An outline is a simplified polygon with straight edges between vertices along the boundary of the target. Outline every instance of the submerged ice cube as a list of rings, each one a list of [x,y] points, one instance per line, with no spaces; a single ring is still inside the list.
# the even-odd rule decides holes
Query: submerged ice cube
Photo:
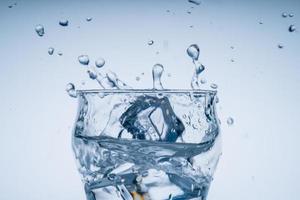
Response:
[[[132,138],[136,139],[145,140],[150,140],[170,142],[176,142],[177,138],[181,136],[185,129],[184,125],[181,121],[175,114],[171,106],[169,99],[166,97],[161,98],[148,96],[141,96],[136,99],[128,109],[124,112],[120,118],[120,121],[122,125],[128,132],[132,134]]]

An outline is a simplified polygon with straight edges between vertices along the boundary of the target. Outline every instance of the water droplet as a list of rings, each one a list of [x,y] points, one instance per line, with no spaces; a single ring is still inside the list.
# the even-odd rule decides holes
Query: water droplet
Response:
[[[12,8],[14,6],[10,5],[9,4],[8,8]]]
[[[191,14],[191,11],[187,11],[188,14]]]
[[[35,29],[36,32],[41,38],[45,33],[43,25],[40,24],[36,26]]]
[[[88,65],[89,63],[89,59],[88,55],[81,55],[78,57],[78,61],[83,65]]]
[[[105,60],[102,58],[98,58],[95,62],[96,67],[101,68],[105,65]]]
[[[166,10],[166,12],[170,12],[170,10]]]
[[[68,26],[69,21],[67,19],[63,19],[59,21],[59,25],[64,26]]]
[[[163,89],[163,87],[161,81],[161,77],[163,73],[164,69],[163,65],[159,64],[155,64],[153,67],[152,71],[153,79],[153,89]]]
[[[234,49],[234,46],[229,47],[232,49]]]
[[[154,43],[154,41],[153,40],[149,40],[148,43],[148,45],[153,45]]]
[[[90,78],[93,80],[97,78],[97,74],[91,69],[89,70],[87,70],[87,72]]]
[[[291,13],[290,12],[289,17],[294,17],[294,15],[295,14]]]
[[[281,49],[284,47],[282,44],[278,44],[278,48]]]
[[[234,123],[234,119],[232,117],[228,117],[227,122],[228,125],[233,125]]]
[[[200,54],[200,50],[198,46],[199,45],[193,44],[189,46],[187,50],[187,54],[194,60],[192,61],[197,60],[198,60]]]
[[[201,84],[205,84],[207,82],[206,79],[202,78],[200,81]]]
[[[167,76],[170,77],[173,75],[170,73],[168,73]]]
[[[288,15],[286,12],[283,12],[282,15],[282,17],[286,18]]]
[[[261,21],[259,21],[259,24],[263,24],[263,22]]]
[[[233,59],[229,60],[232,62],[235,62],[235,60]]]
[[[90,22],[91,20],[92,22],[92,17],[88,17],[87,19],[86,17],[86,21]]]
[[[76,98],[77,96],[77,95],[74,84],[72,83],[68,83],[66,87],[66,91],[70,97]]]
[[[218,87],[218,85],[214,83],[213,83],[209,86],[213,89],[217,89]]]
[[[192,28],[195,26],[191,25],[188,27]]]
[[[116,174],[111,173],[113,174],[108,174],[107,178],[112,181],[116,178]]]
[[[187,1],[196,5],[200,5],[201,3],[201,1],[199,0],[189,0]]]
[[[136,79],[136,81],[140,81],[140,77],[137,76]]]
[[[48,49],[48,53],[49,55],[53,55],[54,51],[54,48],[53,47],[49,47]]]
[[[294,32],[296,30],[296,26],[294,25],[290,25],[289,28],[289,32]]]
[[[63,54],[63,53],[59,51],[57,54],[60,56],[64,55]]]

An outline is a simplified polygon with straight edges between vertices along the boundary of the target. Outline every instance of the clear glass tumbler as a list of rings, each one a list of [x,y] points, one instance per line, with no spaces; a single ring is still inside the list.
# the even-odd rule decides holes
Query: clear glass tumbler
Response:
[[[214,171],[217,165],[221,151],[220,131],[215,109],[216,91],[193,90],[78,90],[79,107],[72,139],[72,144],[77,164],[84,184],[87,200],[181,200],[194,199],[205,200],[207,195]]]

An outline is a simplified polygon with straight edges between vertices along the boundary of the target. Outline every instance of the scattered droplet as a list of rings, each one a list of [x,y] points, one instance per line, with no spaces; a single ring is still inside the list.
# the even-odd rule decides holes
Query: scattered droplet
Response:
[[[191,25],[188,27],[192,28],[195,26]]]
[[[45,33],[43,25],[40,24],[36,26],[35,29],[36,32],[41,38]]]
[[[170,10],[166,10],[166,12],[170,12]]]
[[[12,8],[14,6],[10,5],[9,4],[8,8]]]
[[[294,25],[290,25],[289,28],[289,32],[294,32],[296,30],[296,26]]]
[[[294,15],[295,14],[291,13],[290,12],[289,17],[294,17]]]
[[[168,73],[167,76],[170,77],[172,76],[171,73]]]
[[[200,5],[201,3],[201,1],[199,0],[189,0],[187,1],[196,5]]]
[[[232,62],[235,62],[235,60],[233,59],[229,60]]]
[[[64,26],[68,26],[69,21],[67,19],[63,19],[59,21],[59,25]]]
[[[48,53],[49,55],[53,55],[54,51],[54,48],[53,47],[49,47],[48,49]]]
[[[218,85],[214,83],[213,83],[209,86],[213,89],[217,89],[218,87]]]
[[[200,81],[201,84],[205,84],[207,82],[206,79],[202,78]]]
[[[188,14],[191,14],[191,11],[187,11]]]
[[[161,77],[163,73],[164,69],[163,65],[159,64],[155,64],[153,67],[152,71],[153,79],[153,89],[163,89],[163,87],[161,81]]]
[[[278,44],[278,48],[281,49],[284,47],[282,44]]]
[[[97,78],[97,74],[92,70],[91,69],[87,70],[87,72],[90,78],[93,80]]]
[[[64,55],[63,54],[63,53],[59,51],[57,54],[60,56]]]
[[[263,24],[263,22],[261,21],[259,21],[259,24]]]
[[[66,87],[66,91],[70,97],[76,98],[77,96],[77,95],[74,84],[72,83],[68,83]]]
[[[233,125],[234,123],[234,119],[232,117],[228,117],[227,122],[228,125]]]
[[[282,17],[286,18],[288,15],[286,12],[283,12],[282,15]]]
[[[197,60],[198,60],[200,54],[200,50],[197,44],[193,44],[189,46],[187,50],[187,54],[194,60],[192,61]]]
[[[137,76],[136,79],[136,81],[140,81],[140,77]]]
[[[154,43],[154,41],[153,40],[149,40],[148,43],[148,45],[153,45]]]
[[[90,22],[91,20],[92,22],[92,17],[88,17],[87,19],[86,17],[86,21]]]
[[[105,65],[105,60],[102,58],[98,58],[95,62],[96,67],[101,68]]]
[[[232,49],[234,49],[234,46],[229,47]]]
[[[78,57],[78,61],[83,65],[88,65],[89,63],[89,59],[88,55],[81,55]]]

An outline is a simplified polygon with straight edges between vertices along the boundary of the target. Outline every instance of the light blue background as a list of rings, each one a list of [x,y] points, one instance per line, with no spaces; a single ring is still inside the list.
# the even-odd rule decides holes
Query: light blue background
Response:
[[[61,0],[17,1],[18,5],[8,9],[8,6],[16,1],[0,0],[0,68],[1,114],[0,119],[1,129],[0,152],[0,200],[83,200],[85,196],[76,168],[71,149],[71,132],[77,108],[77,101],[67,96],[64,90],[67,83],[72,81],[80,88],[96,88],[97,84],[87,79],[86,68],[78,63],[77,58],[80,54],[89,54],[92,65],[97,57],[104,57],[107,62],[103,70],[109,69],[117,73],[121,79],[136,88],[151,88],[151,67],[158,62],[166,66],[163,81],[165,88],[188,88],[193,71],[193,66],[185,51],[190,44],[197,43],[201,49],[200,59],[206,67],[203,77],[207,79],[209,84],[213,82],[218,84],[219,98],[218,113],[222,122],[223,152],[209,195],[209,200],[299,200],[300,158],[300,130],[299,126],[300,106],[300,38],[299,31],[288,33],[289,24],[300,24],[300,0],[258,0],[246,1],[204,0],[200,6],[196,6],[184,0],[130,1],[121,0],[107,1],[77,0],[71,1]],[[34,30],[36,24],[44,24],[46,33],[44,37],[38,37]],[[65,18],[69,19],[69,27],[60,27],[57,20]],[[228,116],[234,117],[236,123],[229,128],[225,122]],[[282,18],[281,13],[285,11],[296,14],[293,18]],[[49,56],[46,51],[52,45],[55,49],[54,55]],[[146,72],[139,82],[134,79],[143,72]],[[154,40],[154,45],[148,47],[147,43],[150,39]],[[85,17],[93,17],[92,22],[86,22]],[[276,48],[279,43],[284,45],[283,49]],[[57,56],[58,51],[62,52],[64,56]],[[171,73],[172,77],[167,77],[167,73]]]

